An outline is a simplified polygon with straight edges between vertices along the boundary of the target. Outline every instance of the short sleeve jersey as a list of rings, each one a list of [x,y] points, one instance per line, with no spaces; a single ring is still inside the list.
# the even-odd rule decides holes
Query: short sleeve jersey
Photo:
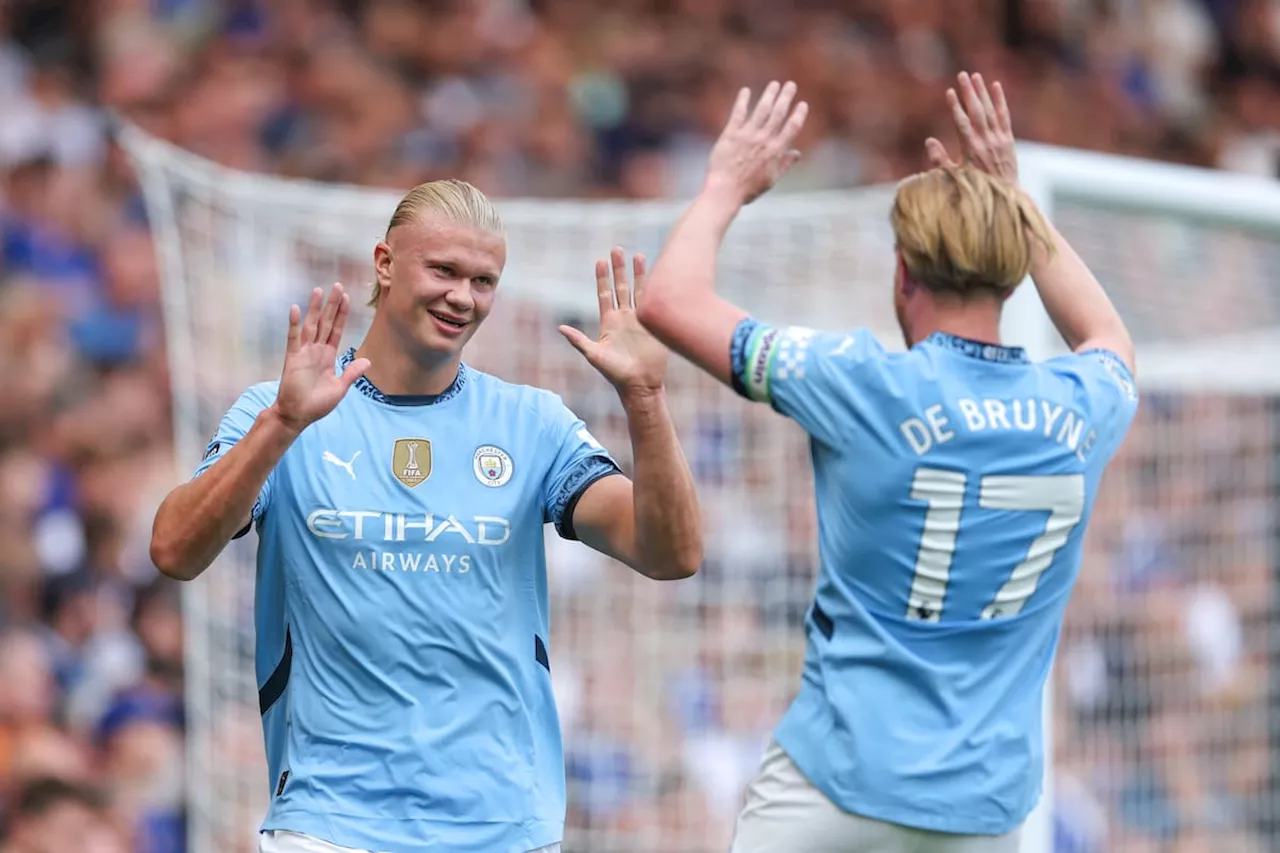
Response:
[[[259,536],[256,600],[256,664],[273,799],[262,827],[299,832],[345,847],[401,853],[438,850],[522,852],[561,840],[565,810],[563,749],[551,687],[544,524],[572,539],[575,502],[594,481],[619,472],[616,464],[556,395],[506,382],[463,366],[449,391],[433,397],[393,397],[362,379],[331,414],[304,430],[266,481],[252,514]],[[227,413],[199,468],[201,474],[226,454],[275,399],[275,384],[250,387]],[[354,355],[348,351],[336,367],[340,371]]]
[[[903,353],[887,353],[866,329],[837,334],[771,326],[747,319],[736,329],[731,354],[735,389],[795,420],[810,436],[818,518],[820,566],[816,597],[808,622],[806,663],[800,693],[777,730],[777,739],[809,779],[842,807],[857,814],[930,830],[962,834],[1002,834],[1020,825],[1038,799],[1042,772],[1042,692],[1081,559],[1084,533],[1104,469],[1124,439],[1139,399],[1129,370],[1115,354],[1100,349],[1032,364],[1023,351],[937,333]]]

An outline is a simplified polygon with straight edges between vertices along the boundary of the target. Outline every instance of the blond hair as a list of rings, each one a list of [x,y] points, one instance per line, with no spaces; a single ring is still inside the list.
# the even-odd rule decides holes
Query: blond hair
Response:
[[[500,236],[505,236],[505,227],[494,205],[478,188],[465,181],[454,179],[446,179],[419,184],[410,190],[398,203],[387,227],[386,239],[396,227],[424,218],[431,217],[452,223],[469,226]],[[381,288],[375,280],[368,305],[374,308],[379,304]]]
[[[1037,243],[1052,251],[1053,244],[1046,222],[1034,204],[1017,187],[971,166],[935,168],[908,178],[899,185],[890,218],[898,249],[911,276],[931,292],[952,294],[966,299],[981,295],[1007,296],[1028,275]]]

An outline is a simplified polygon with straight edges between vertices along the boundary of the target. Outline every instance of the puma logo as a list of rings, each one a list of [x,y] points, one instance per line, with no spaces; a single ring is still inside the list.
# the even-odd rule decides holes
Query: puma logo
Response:
[[[357,451],[352,457],[350,461],[344,461],[339,458],[330,451],[325,450],[323,454],[323,461],[344,469],[350,475],[353,480],[357,479],[353,469],[354,463],[361,453],[361,451]]]
[[[842,355],[851,349],[854,343],[854,338],[851,336],[846,336],[839,345],[838,347],[832,350],[830,354],[832,357]]]

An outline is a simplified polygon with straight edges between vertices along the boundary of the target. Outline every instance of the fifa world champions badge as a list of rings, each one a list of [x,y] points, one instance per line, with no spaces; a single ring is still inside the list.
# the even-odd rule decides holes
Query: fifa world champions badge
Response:
[[[490,445],[478,447],[473,457],[473,470],[478,481],[482,484],[489,487],[498,487],[506,484],[510,480],[513,473],[513,464],[510,455],[500,448]]]
[[[430,476],[432,465],[431,443],[428,439],[414,438],[404,438],[395,440],[392,457],[392,467],[394,476],[403,484],[411,489],[418,486]]]

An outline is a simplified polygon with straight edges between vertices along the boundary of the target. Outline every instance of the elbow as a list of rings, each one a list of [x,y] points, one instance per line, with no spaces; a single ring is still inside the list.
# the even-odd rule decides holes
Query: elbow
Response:
[[[640,323],[653,335],[664,342],[669,335],[671,330],[670,319],[671,313],[661,292],[654,293],[651,283],[636,307],[636,316]]]
[[[704,546],[700,536],[696,540],[683,549],[675,562],[675,566],[677,573],[676,579],[684,579],[693,577],[699,570],[704,560]]]
[[[192,576],[184,570],[184,558],[172,537],[164,537],[160,532],[153,532],[150,544],[149,555],[154,566],[161,574],[171,579],[181,581],[191,580]]]
[[[653,579],[663,581],[676,581],[690,578],[697,574],[703,562],[704,554],[702,542],[700,541],[678,549],[660,561],[651,561],[650,566],[652,570],[646,574]]]
[[[180,564],[171,546],[161,538],[153,535],[149,550],[150,560],[159,573],[171,579],[180,580],[182,579],[179,569]]]
[[[690,319],[706,316],[706,309],[695,300],[683,302],[678,308],[674,306],[662,295],[657,298],[646,297],[637,307],[637,319],[646,330],[665,346],[678,353],[687,354],[687,343],[700,327],[700,321],[690,321]]]
[[[163,504],[154,522],[149,549],[149,555],[152,563],[161,574],[173,580],[184,581],[192,580],[199,572],[191,572],[190,558],[182,546],[183,542],[189,540],[182,531],[173,529],[173,525],[166,520]]]
[[[666,580],[682,580],[691,578],[697,574],[702,562],[700,554],[698,557],[694,558],[680,560],[675,563],[672,571]]]

